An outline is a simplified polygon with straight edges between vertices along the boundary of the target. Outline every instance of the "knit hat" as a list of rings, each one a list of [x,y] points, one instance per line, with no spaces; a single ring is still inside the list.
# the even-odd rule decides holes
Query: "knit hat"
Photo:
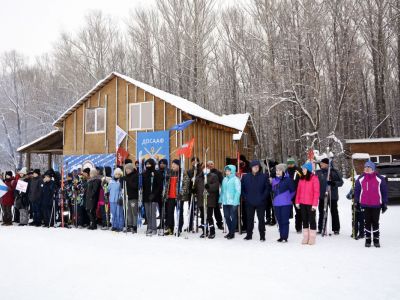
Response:
[[[123,176],[123,172],[120,168],[116,168],[114,171],[114,176],[118,174],[121,176]]]
[[[5,176],[8,176],[13,177],[13,175],[12,171],[6,171]]]
[[[41,172],[40,169],[36,169],[32,172],[35,174],[36,174],[40,176]]]
[[[86,168],[82,170],[82,173],[86,173],[88,176],[90,173],[90,168]]]
[[[26,167],[22,167],[24,168],[20,168],[22,169],[18,171],[18,174],[21,174],[26,175],[27,173],[27,168]]]
[[[174,164],[178,165],[180,168],[180,160],[179,159],[175,159],[171,162]]]
[[[47,170],[44,174],[45,178],[47,176],[51,178],[53,174],[53,172],[49,170]]]
[[[368,168],[371,168],[374,172],[376,167],[375,163],[369,160],[369,161],[366,162],[364,166],[364,168],[370,167]]]
[[[251,161],[250,166],[251,168],[255,166],[261,166],[261,165],[260,161],[256,160],[252,160],[254,161]]]
[[[125,165],[125,171],[127,170],[131,170],[129,171],[133,172],[135,168],[133,164],[131,163],[129,163]]]
[[[303,168],[307,169],[310,173],[313,171],[313,167],[311,162],[307,162],[303,164],[302,167]]]
[[[293,164],[294,166],[296,163],[295,159],[293,157],[289,157],[287,160],[287,164],[289,165]]]
[[[159,161],[159,165],[162,164],[166,165],[167,167],[168,163],[168,160],[166,159],[162,159]]]
[[[276,170],[281,170],[283,174],[284,172],[285,174],[287,167],[287,165],[282,163],[280,164],[279,164],[276,166]]]
[[[323,163],[329,165],[329,159],[327,158],[323,158],[321,161],[321,163]]]
[[[131,159],[125,159],[124,162],[125,165],[130,164],[133,162]]]

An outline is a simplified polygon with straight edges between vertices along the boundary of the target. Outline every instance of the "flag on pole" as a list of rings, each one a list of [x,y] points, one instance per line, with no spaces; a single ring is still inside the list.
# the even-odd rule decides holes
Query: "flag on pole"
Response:
[[[313,148],[310,148],[307,153],[307,158],[310,162],[311,161],[314,159],[314,152]]]
[[[185,129],[191,124],[195,121],[193,120],[189,120],[185,121],[179,124],[177,124],[170,128],[169,130],[174,130],[181,131]]]
[[[8,186],[3,182],[4,181],[0,179],[0,198],[4,196],[7,192],[8,190]]]
[[[127,133],[121,128],[117,125],[116,126],[116,149],[118,150],[119,145],[120,145],[123,140],[127,135]]]
[[[121,166],[123,165],[126,158],[128,158],[129,154],[124,148],[120,147],[118,147],[117,154],[117,163],[120,167]]]
[[[186,157],[190,157],[192,155],[192,151],[194,143],[194,139],[193,137],[190,141],[182,145],[177,151],[177,155],[182,155]]]

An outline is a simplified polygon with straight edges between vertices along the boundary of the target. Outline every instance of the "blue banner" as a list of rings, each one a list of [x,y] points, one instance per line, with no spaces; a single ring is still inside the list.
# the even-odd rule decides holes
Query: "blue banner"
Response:
[[[102,154],[80,155],[63,155],[63,161],[64,173],[69,173],[75,170],[75,171],[79,172],[85,168],[89,168],[102,167],[108,166],[114,169],[116,164],[116,153],[110,154]]]
[[[139,159],[139,154],[141,151],[141,161],[151,158],[157,162],[162,159],[167,159],[169,163],[169,154],[170,150],[169,139],[169,131],[157,131],[155,132],[138,132],[137,141],[137,156]]]

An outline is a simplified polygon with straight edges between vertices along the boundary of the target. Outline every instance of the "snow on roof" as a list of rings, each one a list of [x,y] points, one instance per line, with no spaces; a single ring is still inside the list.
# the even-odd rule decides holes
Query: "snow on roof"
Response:
[[[380,138],[362,139],[350,139],[346,140],[347,145],[348,144],[365,143],[374,143],[391,142],[400,142],[400,137],[395,137],[397,138]]]
[[[19,152],[23,151],[28,148],[35,144],[40,142],[57,133],[61,131],[59,130],[54,130],[49,133],[45,135],[40,137],[33,141],[27,144],[20,146],[17,150],[17,152]]]
[[[196,117],[240,131],[243,131],[249,119],[250,113],[226,115],[219,116],[188,100],[153,87],[144,83],[138,81],[125,75],[120,74],[116,72],[112,72],[107,77],[100,81],[88,92],[58,118],[53,124],[55,126],[62,126],[62,122],[95,93],[108,82],[116,76],[138,87],[170,104],[187,113]]]
[[[364,160],[368,160],[370,159],[370,155],[367,153],[353,153],[352,155],[352,159]]]

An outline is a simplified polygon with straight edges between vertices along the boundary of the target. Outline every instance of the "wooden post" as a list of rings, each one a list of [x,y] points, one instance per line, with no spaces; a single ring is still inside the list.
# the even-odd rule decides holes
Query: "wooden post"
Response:
[[[48,155],[48,169],[51,169],[52,165],[52,155],[50,152]]]
[[[31,167],[31,153],[27,152],[26,155],[26,160],[25,165],[26,163],[26,168],[29,170]]]

